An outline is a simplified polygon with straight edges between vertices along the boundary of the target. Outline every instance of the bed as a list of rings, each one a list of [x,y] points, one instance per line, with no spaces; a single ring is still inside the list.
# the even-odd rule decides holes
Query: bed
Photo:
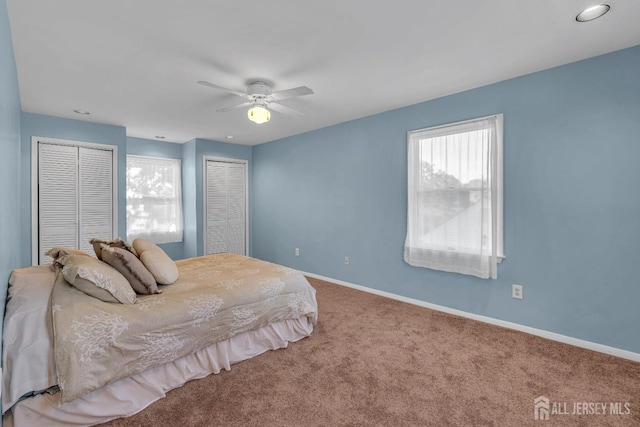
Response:
[[[317,319],[317,304],[314,290],[301,273],[292,269],[241,255],[218,254],[176,261],[178,280],[168,285],[158,284],[147,294],[136,294],[132,303],[105,302],[81,290],[77,283],[71,284],[67,270],[53,264],[14,270],[11,276],[4,328],[2,413],[4,425],[24,426],[41,425],[93,425],[136,413],[164,396],[166,392],[191,380],[230,369],[231,365],[258,355],[268,350],[282,348],[309,335]]]

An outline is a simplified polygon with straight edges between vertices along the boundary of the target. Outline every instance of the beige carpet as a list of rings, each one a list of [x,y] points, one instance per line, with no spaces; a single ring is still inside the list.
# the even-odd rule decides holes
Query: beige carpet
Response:
[[[640,364],[546,340],[541,338],[422,308],[309,278],[318,293],[319,323],[311,336],[284,349],[270,352],[233,366],[231,371],[190,382],[133,417],[111,421],[104,426],[508,426],[640,426]],[[550,421],[534,421],[534,399],[540,396],[549,398]],[[631,414],[611,415],[611,403],[623,413],[630,409]],[[604,407],[594,403],[606,403],[605,414],[589,414]],[[572,414],[575,407],[587,414]]]

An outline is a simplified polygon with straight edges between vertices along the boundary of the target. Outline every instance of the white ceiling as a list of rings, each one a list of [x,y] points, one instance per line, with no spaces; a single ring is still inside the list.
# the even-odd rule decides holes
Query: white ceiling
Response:
[[[320,0],[236,0],[7,0],[23,111],[127,127],[127,135],[152,139],[157,135],[166,135],[166,140],[181,143],[196,138],[224,141],[226,135],[236,136],[231,142],[253,145],[339,123],[640,44],[640,0],[606,0],[612,10],[598,21],[576,23],[576,14],[600,0]],[[284,116],[274,111],[270,122],[258,126],[247,119],[245,109],[221,113],[215,111],[241,99],[234,95],[195,84],[200,79],[244,92],[247,82],[257,79],[272,83],[274,92],[306,84],[315,94],[283,101],[283,105],[305,112],[304,116]],[[80,116],[73,112],[74,108],[89,111],[92,115]]]

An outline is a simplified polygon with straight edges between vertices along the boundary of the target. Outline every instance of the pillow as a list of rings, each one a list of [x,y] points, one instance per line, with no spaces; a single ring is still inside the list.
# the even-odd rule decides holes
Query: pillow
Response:
[[[141,238],[138,238],[133,241],[133,247],[139,255],[140,259],[145,266],[152,274],[158,283],[166,285],[174,283],[178,279],[179,275],[178,269],[175,263],[162,249],[152,242]]]
[[[104,244],[110,247],[115,247],[122,248],[132,253],[136,256],[138,256],[135,250],[130,244],[123,240],[119,236],[117,238],[109,241],[97,238],[92,238],[89,242],[93,245],[94,251],[98,259],[102,260],[102,253],[101,244]]]
[[[111,247],[101,243],[102,260],[113,267],[125,277],[129,282],[134,291],[139,294],[155,294],[160,293],[155,278],[138,258],[130,252],[121,248]]]
[[[91,255],[81,250],[69,247],[53,247],[44,254],[54,259],[54,262],[58,258],[65,255],[72,254],[80,255],[91,256]]]
[[[63,265],[62,273],[67,282],[82,292],[106,302],[129,304],[135,303],[136,295],[131,286],[125,277],[115,269],[109,265],[95,258],[72,254],[68,254],[58,259],[57,262]]]
[[[56,271],[50,264],[17,269],[13,270],[9,279],[8,297],[4,322],[2,364],[3,368],[2,389],[2,412],[4,412],[20,399],[24,394],[47,389],[57,384],[53,347],[51,313],[51,294],[56,278]]]

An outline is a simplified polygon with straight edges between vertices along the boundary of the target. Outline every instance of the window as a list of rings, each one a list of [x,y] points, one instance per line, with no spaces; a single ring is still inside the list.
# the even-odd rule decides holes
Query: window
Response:
[[[484,118],[408,132],[408,226],[404,254],[405,261],[410,265],[466,274],[484,278],[497,278],[497,264],[503,257],[502,230],[502,114]]]
[[[183,234],[181,185],[181,161],[176,159],[158,158],[127,155],[127,239],[144,238],[156,243],[182,242]]]

